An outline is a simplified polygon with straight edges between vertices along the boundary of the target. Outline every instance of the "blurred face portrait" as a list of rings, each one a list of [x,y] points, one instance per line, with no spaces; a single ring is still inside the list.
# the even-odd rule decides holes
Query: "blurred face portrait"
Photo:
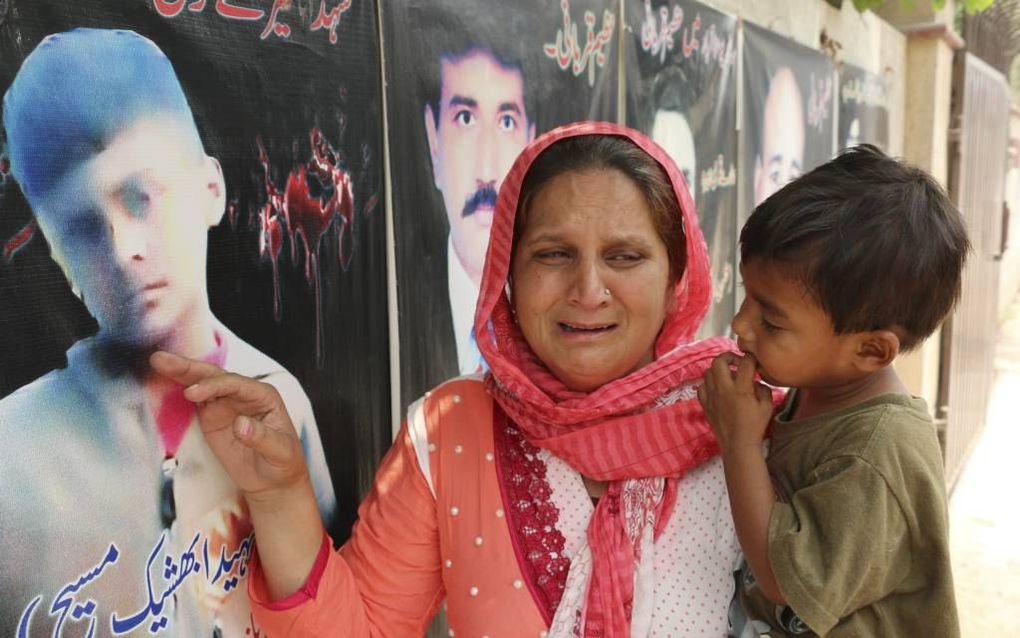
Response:
[[[682,172],[686,183],[693,197],[697,202],[697,193],[696,180],[697,176],[696,153],[694,138],[691,128],[686,118],[682,113],[666,110],[658,110],[654,117],[651,134],[652,139],[666,150]]]
[[[759,153],[755,160],[754,177],[754,206],[758,205],[787,183],[800,176],[803,169],[805,130],[804,101],[796,79],[791,69],[783,67],[773,75],[764,106]]]
[[[203,155],[183,129],[186,125],[169,116],[142,118],[120,130],[103,149],[73,169],[35,205],[36,215],[53,255],[75,289],[99,323],[101,333],[129,345],[146,346],[164,344],[199,312],[208,312],[206,285],[206,252],[208,228],[220,221],[225,205],[223,177],[217,160]]]
[[[424,119],[436,188],[441,192],[449,222],[454,251],[468,275],[476,282],[480,281],[497,194],[502,181],[518,154],[534,138],[534,128],[525,109],[524,79],[519,68],[505,66],[486,49],[474,49],[461,57],[442,59],[440,67],[440,91],[438,113],[429,104],[425,106]]]

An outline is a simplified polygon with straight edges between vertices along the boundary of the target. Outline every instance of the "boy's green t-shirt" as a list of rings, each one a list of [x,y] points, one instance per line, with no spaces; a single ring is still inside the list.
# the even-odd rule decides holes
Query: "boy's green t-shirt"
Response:
[[[923,399],[888,393],[847,409],[796,421],[788,419],[796,400],[795,390],[774,422],[767,463],[780,501],[772,509],[769,526],[769,557],[776,580],[788,606],[777,606],[762,595],[746,565],[739,576],[734,636],[897,636],[958,637],[959,633],[948,546],[948,519],[942,457],[935,430]]]

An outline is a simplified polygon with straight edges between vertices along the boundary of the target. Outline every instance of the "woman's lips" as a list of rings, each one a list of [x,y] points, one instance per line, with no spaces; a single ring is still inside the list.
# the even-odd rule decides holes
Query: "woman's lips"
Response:
[[[610,333],[616,329],[617,324],[613,323],[590,323],[558,322],[558,326],[562,335],[571,340],[590,340],[599,338]]]

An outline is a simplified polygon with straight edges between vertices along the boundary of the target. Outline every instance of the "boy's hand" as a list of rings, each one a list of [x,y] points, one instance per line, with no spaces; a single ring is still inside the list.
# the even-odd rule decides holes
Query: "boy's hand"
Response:
[[[722,453],[749,446],[758,451],[773,412],[772,394],[768,388],[755,380],[756,361],[752,355],[740,357],[731,353],[724,353],[716,358],[705,374],[703,383],[698,390],[698,398],[717,437]],[[731,365],[736,365],[736,372],[731,372]]]

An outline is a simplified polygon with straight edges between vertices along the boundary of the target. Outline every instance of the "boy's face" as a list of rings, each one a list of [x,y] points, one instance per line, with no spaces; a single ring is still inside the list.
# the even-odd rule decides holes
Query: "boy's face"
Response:
[[[128,343],[153,344],[167,337],[187,321],[190,312],[206,307],[205,273],[207,232],[222,213],[222,180],[216,163],[180,140],[187,138],[173,119],[146,118],[126,128],[49,195],[36,214],[55,257],[106,333]]]
[[[758,362],[758,371],[764,380],[772,385],[797,388],[836,386],[856,376],[853,361],[857,345],[853,333],[838,335],[834,332],[831,318],[799,281],[785,273],[780,267],[756,257],[741,265],[746,296],[732,324],[741,351],[754,355]]]

